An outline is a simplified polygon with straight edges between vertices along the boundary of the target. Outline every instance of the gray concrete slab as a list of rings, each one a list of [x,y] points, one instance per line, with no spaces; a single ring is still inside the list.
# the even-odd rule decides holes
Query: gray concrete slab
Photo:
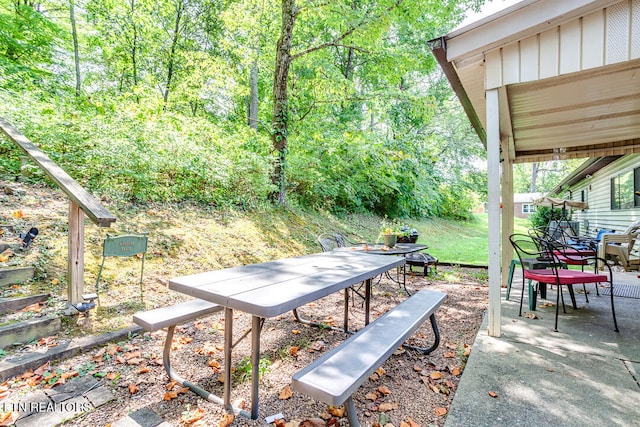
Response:
[[[555,289],[548,291],[548,301],[538,299],[535,319],[518,316],[521,279],[515,279],[510,301],[502,300],[502,336],[498,338],[488,336],[486,319],[477,337],[445,423],[445,427],[501,426],[508,425],[545,427],[558,426],[640,426],[640,387],[638,374],[640,367],[640,299],[614,298],[620,333],[614,330],[609,296],[596,296],[593,285],[588,286],[590,303],[586,304],[584,294],[576,294],[578,310],[568,307],[566,315],[560,306],[558,332],[554,332],[555,307],[540,307],[546,302],[555,302]],[[528,311],[528,302],[525,294],[524,311]],[[498,395],[494,398],[488,393],[493,392]]]

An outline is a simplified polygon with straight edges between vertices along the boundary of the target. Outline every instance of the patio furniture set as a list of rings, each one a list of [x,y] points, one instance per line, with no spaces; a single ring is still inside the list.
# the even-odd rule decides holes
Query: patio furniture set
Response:
[[[577,305],[573,285],[582,284],[587,304],[589,300],[586,284],[595,284],[596,294],[600,296],[599,287],[602,283],[609,287],[611,312],[613,319],[614,331],[619,332],[615,311],[613,271],[611,267],[612,262],[618,262],[628,271],[631,265],[630,255],[640,229],[640,223],[634,223],[624,233],[614,234],[606,230],[598,233],[595,238],[591,238],[552,234],[546,229],[532,229],[526,234],[514,234],[509,237],[518,259],[511,261],[507,284],[506,299],[510,299],[510,294],[514,270],[519,265],[522,270],[522,285],[519,316],[522,316],[522,309],[525,290],[525,280],[529,283],[528,294],[530,310],[536,310],[537,292],[546,299],[546,285],[557,287],[554,331],[558,331],[558,317],[560,303],[565,314],[566,312],[562,288],[566,287],[569,292],[573,308],[577,310]]]

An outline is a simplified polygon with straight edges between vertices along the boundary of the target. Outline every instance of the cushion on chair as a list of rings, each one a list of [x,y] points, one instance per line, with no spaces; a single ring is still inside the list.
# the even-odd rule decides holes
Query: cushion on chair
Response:
[[[524,277],[529,280],[533,280],[543,283],[556,284],[556,279],[558,280],[560,285],[567,285],[587,283],[609,282],[609,277],[605,274],[598,274],[576,270],[560,269],[557,270],[557,278],[553,269],[547,269],[545,270],[524,270]]]

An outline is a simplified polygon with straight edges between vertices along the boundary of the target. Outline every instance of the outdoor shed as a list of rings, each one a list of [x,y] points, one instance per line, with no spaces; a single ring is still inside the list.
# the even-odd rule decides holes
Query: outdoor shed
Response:
[[[506,272],[500,266],[508,266],[513,254],[508,239],[513,232],[513,164],[575,158],[591,158],[640,153],[640,0],[524,0],[508,8],[429,42],[430,47],[463,106],[476,132],[486,147],[488,160],[489,268],[489,335],[501,336],[500,287],[506,280]],[[500,199],[504,200],[501,219]]]

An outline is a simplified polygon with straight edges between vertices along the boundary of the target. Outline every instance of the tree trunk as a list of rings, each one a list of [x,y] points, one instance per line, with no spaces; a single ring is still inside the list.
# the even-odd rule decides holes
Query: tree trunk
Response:
[[[133,31],[133,38],[131,44],[131,57],[132,63],[133,85],[135,89],[138,85],[137,64],[137,26],[135,16],[135,0],[130,0],[131,19],[132,23]],[[139,103],[141,98],[136,93],[136,102]]]
[[[274,150],[277,154],[271,179],[277,190],[270,195],[272,199],[282,205],[286,204],[286,160],[288,128],[288,98],[287,85],[290,66],[292,60],[291,53],[291,43],[296,17],[299,10],[294,0],[282,0],[282,24],[280,37],[277,44],[274,78],[273,95],[272,143]]]
[[[260,51],[258,46],[255,50],[255,56],[253,64],[250,73],[250,97],[248,107],[248,124],[252,129],[257,129],[258,123],[258,59]]]
[[[172,78],[174,73],[176,49],[180,32],[180,25],[184,8],[184,4],[181,0],[177,5],[174,32],[172,40],[167,69],[167,77],[165,89],[163,94],[164,108],[166,109]]]
[[[74,53],[75,72],[76,82],[75,94],[78,96],[81,94],[81,82],[79,51],[78,40],[76,25],[74,6],[74,0],[70,0],[70,21],[72,29],[72,33]]]
[[[536,184],[538,172],[538,163],[534,162],[533,164],[532,162],[532,170],[530,193],[535,193],[536,191]]]

